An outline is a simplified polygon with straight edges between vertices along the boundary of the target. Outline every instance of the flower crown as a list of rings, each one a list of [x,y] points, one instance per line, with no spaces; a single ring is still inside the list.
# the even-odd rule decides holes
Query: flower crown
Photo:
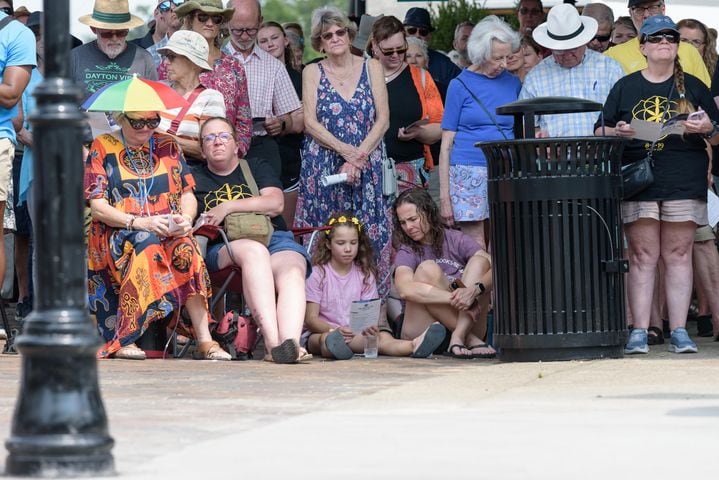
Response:
[[[360,233],[362,229],[361,223],[358,218],[353,216],[349,218],[345,216],[340,216],[336,218],[331,216],[327,222],[327,226],[332,226],[335,224],[346,224],[350,223],[355,225]],[[331,228],[325,231],[326,235],[330,234]]]

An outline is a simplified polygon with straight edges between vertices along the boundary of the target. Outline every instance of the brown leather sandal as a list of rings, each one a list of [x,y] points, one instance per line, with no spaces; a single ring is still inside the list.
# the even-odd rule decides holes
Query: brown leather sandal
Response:
[[[227,361],[232,359],[231,355],[228,352],[224,351],[216,341],[209,341],[205,342],[198,342],[197,347],[192,357],[197,360],[216,360]]]

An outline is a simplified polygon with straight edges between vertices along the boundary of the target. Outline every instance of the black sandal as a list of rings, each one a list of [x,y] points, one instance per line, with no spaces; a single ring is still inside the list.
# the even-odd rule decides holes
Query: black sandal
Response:
[[[665,343],[664,335],[662,329],[652,326],[647,329],[647,335],[648,345],[661,345]]]

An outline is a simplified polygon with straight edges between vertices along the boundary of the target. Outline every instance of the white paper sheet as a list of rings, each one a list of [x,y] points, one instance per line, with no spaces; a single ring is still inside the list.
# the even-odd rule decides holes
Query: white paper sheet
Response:
[[[359,334],[367,328],[378,324],[381,304],[381,300],[379,298],[375,299],[362,301],[354,301],[351,306],[350,315],[350,327],[355,334]]]
[[[709,225],[713,228],[719,223],[719,198],[710,188],[708,191],[707,204]]]

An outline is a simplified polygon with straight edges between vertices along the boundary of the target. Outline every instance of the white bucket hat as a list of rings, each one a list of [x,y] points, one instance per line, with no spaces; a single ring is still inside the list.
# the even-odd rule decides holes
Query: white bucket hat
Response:
[[[550,9],[546,21],[535,28],[532,35],[535,41],[542,46],[551,50],[568,50],[580,47],[589,43],[594,37],[598,29],[598,22],[591,17],[581,16],[575,7],[569,4],[558,4]]]
[[[161,55],[166,55],[169,51],[185,57],[204,70],[212,70],[208,62],[209,54],[209,46],[205,38],[199,33],[189,30],[177,30],[170,38],[165,46],[157,50]]]

